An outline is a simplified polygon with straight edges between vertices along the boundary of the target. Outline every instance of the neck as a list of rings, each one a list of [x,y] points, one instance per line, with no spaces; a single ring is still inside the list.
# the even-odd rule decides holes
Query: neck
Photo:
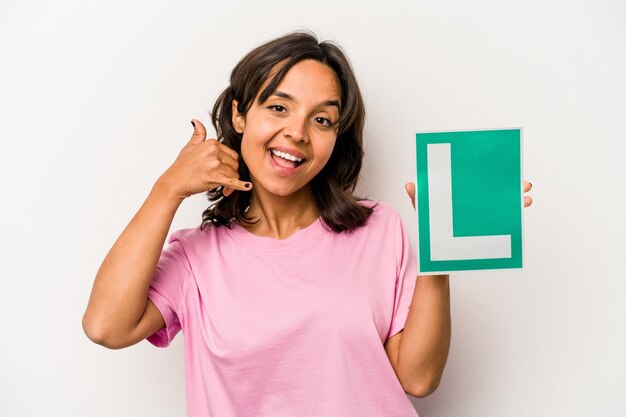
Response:
[[[250,208],[247,213],[248,217],[259,221],[251,225],[244,226],[247,230],[256,235],[272,237],[278,239],[284,239],[290,236],[296,232],[310,225],[319,218],[319,213],[314,201],[309,187],[305,187],[297,192],[286,196],[276,196],[260,190],[253,189],[253,193]]]

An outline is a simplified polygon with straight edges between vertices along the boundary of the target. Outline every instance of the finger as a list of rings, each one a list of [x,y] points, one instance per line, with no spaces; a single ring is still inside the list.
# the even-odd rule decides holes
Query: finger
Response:
[[[227,166],[235,171],[238,171],[239,165],[238,161],[238,157],[233,158],[233,157],[230,153],[224,152],[220,150],[220,152],[217,157],[221,163]]]
[[[210,188],[214,188],[218,186],[224,186],[226,192],[226,188],[231,188],[235,190],[248,191],[252,189],[252,183],[239,180],[237,172],[231,171],[228,167],[224,167],[221,172],[217,173],[209,182]]]
[[[529,181],[525,181],[524,180],[523,185],[524,192],[527,192],[531,190],[532,188],[532,183],[528,182]]]
[[[532,198],[528,196],[524,196],[524,207],[528,207],[532,205],[533,201],[533,199]]]
[[[191,137],[189,143],[201,143],[205,141],[206,137],[206,129],[202,123],[196,119],[192,119],[192,121],[191,122],[194,128],[194,132]]]
[[[228,197],[234,190],[232,188],[228,187],[224,187],[222,191],[222,193],[224,197]]]
[[[239,179],[239,175],[237,171],[226,165],[222,164],[214,173],[209,176],[213,182],[218,182],[224,178],[235,179]],[[220,183],[221,186],[225,184]]]
[[[227,197],[235,191],[233,188],[228,187],[224,187],[223,192],[224,197]]]
[[[232,158],[236,160],[239,156],[237,152],[236,151],[220,142],[218,142],[218,147],[219,145],[220,150],[231,156]]]
[[[252,188],[252,182],[246,182],[233,178],[225,178],[221,180],[220,185],[223,185],[225,187],[224,189],[225,193],[228,189],[243,191],[250,191]],[[223,194],[226,196],[230,195],[233,191],[229,191],[228,194]]]
[[[415,209],[415,183],[406,183],[405,186],[405,188],[408,194],[411,199],[412,204]]]

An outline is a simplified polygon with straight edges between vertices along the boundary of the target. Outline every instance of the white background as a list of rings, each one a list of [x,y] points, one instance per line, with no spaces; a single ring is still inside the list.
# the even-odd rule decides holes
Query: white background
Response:
[[[401,213],[415,243],[415,217],[402,185],[413,178],[412,131],[524,127],[524,176],[533,182],[535,205],[525,211],[525,270],[493,271],[451,276],[453,337],[449,360],[439,389],[427,399],[411,399],[422,417],[547,416],[626,416],[626,285],[624,241],[626,134],[626,5],[622,0],[374,2],[212,1],[0,1],[0,175],[1,181],[0,416],[184,416],[183,337],[178,336],[170,349],[156,349],[145,341],[125,350],[111,351],[89,342],[81,328],[81,320],[99,264],[145,198],[155,180],[172,163],[192,132],[189,120],[195,116],[208,124],[208,110],[225,85],[234,64],[254,46],[294,29],[308,28],[346,49],[362,87],[367,106],[366,155],[361,191],[369,197],[390,203]],[[198,225],[207,203],[202,193],[183,202],[170,230]]]

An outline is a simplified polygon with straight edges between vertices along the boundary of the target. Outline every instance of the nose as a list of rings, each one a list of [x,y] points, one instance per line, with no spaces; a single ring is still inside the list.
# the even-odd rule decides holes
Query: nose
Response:
[[[295,115],[289,119],[284,129],[285,136],[296,142],[308,142],[308,137],[306,132],[307,122],[306,118]]]

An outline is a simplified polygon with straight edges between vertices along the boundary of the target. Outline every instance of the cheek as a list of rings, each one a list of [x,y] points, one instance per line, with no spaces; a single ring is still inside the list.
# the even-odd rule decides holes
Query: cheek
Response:
[[[246,165],[247,165],[249,169],[255,166],[259,162],[255,162],[263,155],[263,151],[258,146],[254,146],[253,142],[248,137],[244,137],[241,144],[241,158]]]
[[[249,159],[254,157],[257,153],[261,152],[260,148],[262,145],[260,138],[258,134],[258,130],[254,128],[254,126],[249,123],[244,130],[241,143],[241,150],[242,156],[248,164]]]
[[[335,144],[336,140],[330,140],[327,142],[323,143],[319,150],[316,153],[319,155],[323,155],[325,163],[328,161],[333,151]]]
[[[255,121],[249,121],[244,130],[242,141],[242,149],[245,147],[250,151],[254,150],[259,151],[264,148],[267,143],[276,135],[279,130],[277,127],[267,123],[259,123]]]

